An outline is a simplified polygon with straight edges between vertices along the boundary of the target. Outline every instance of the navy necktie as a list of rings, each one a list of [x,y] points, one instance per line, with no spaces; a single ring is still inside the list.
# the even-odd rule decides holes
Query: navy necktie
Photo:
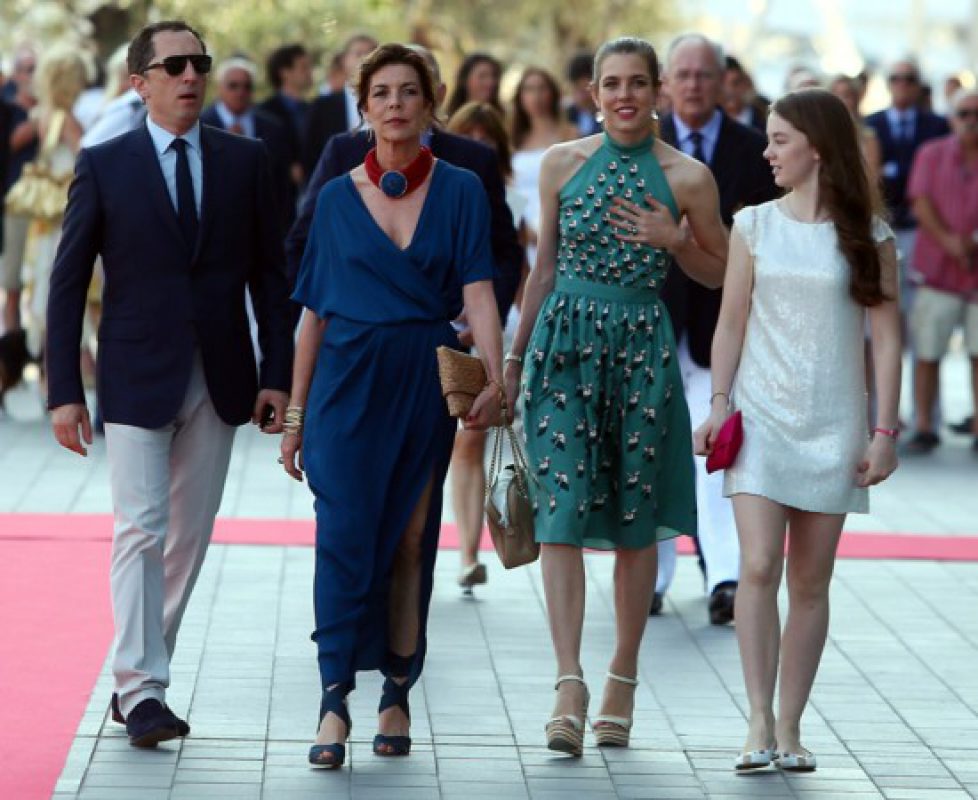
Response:
[[[187,152],[187,142],[181,138],[175,138],[170,146],[176,153],[177,158],[176,167],[177,208],[178,220],[186,242],[192,251],[195,247],[198,231],[198,218],[193,184]]]
[[[689,136],[690,141],[693,143],[693,149],[692,156],[699,161],[705,164],[708,162],[703,147],[703,134],[699,131],[693,131]]]

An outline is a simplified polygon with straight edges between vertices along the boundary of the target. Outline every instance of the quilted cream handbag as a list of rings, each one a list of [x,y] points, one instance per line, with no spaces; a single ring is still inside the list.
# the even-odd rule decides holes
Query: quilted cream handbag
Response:
[[[489,473],[487,479],[485,508],[493,545],[504,567],[509,569],[536,561],[541,548],[534,538],[534,513],[531,495],[530,482],[536,482],[536,478],[529,469],[521,444],[504,407],[503,412],[503,426],[496,428]],[[503,466],[504,437],[509,439],[514,462]]]

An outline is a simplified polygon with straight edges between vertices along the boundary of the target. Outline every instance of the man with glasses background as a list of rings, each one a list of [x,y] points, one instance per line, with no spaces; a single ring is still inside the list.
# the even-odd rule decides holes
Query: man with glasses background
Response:
[[[189,726],[165,705],[171,661],[179,625],[204,558],[223,491],[236,425],[261,421],[267,433],[281,432],[290,383],[292,344],[281,237],[275,215],[265,148],[258,142],[198,124],[211,62],[200,36],[182,21],[148,25],[133,39],[127,58],[132,84],[147,106],[146,124],[108,142],[80,151],[64,219],[63,234],[52,274],[48,310],[49,404],[54,432],[61,445],[84,456],[93,437],[78,365],[82,319],[95,256],[102,255],[105,282],[97,368],[99,403],[103,416],[115,520],[110,581],[115,626],[113,719],[125,723],[131,745],[146,748],[189,732]],[[263,358],[259,370],[254,360],[245,305],[246,289],[253,300]]]
[[[201,115],[201,122],[237,134],[259,139],[264,142],[269,154],[273,189],[283,241],[293,220],[295,201],[291,181],[291,149],[288,132],[277,118],[255,106],[253,101],[257,70],[256,66],[245,58],[235,57],[226,60],[217,65],[215,77],[217,88],[217,101],[205,109]]]
[[[779,194],[769,165],[762,155],[766,145],[765,135],[726,116],[721,106],[724,98],[723,79],[727,62],[721,45],[696,33],[681,35],[671,43],[666,58],[665,85],[672,99],[673,111],[661,119],[661,139],[708,166],[718,186],[722,222],[729,228],[734,213],[741,208],[766,202]],[[718,317],[722,293],[721,289],[709,289],[688,278],[680,269],[671,268],[661,295],[673,321],[686,401],[695,427],[709,412],[711,388],[710,349]],[[708,598],[708,614],[711,624],[724,625],[732,621],[740,570],[739,547],[730,500],[722,495],[722,473],[706,474],[704,458],[696,458],[698,530],[696,540]],[[661,611],[663,596],[672,581],[676,562],[676,540],[659,542],[659,567],[651,614]]]

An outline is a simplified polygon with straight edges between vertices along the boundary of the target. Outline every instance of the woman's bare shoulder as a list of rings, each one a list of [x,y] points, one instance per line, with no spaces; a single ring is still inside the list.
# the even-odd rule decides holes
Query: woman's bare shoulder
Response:
[[[603,135],[597,134],[592,136],[559,143],[550,147],[545,154],[541,166],[541,183],[554,188],[559,188],[594,154],[601,145]]]

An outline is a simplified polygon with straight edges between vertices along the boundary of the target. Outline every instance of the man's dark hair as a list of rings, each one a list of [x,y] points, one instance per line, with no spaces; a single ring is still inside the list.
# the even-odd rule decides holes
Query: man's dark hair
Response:
[[[579,52],[572,57],[568,63],[567,68],[567,78],[569,82],[573,84],[582,79],[591,80],[593,67],[594,55],[588,52]]]
[[[726,55],[725,60],[725,70],[737,72],[743,74],[747,73],[740,61],[735,57],[731,55]]]
[[[202,37],[197,31],[182,20],[168,20],[151,24],[144,27],[138,32],[130,44],[127,54],[127,67],[130,74],[140,74],[144,73],[155,57],[155,49],[153,43],[153,37],[159,32],[191,32],[200,43],[203,54],[207,52],[206,45]]]
[[[277,90],[281,88],[283,81],[281,75],[282,71],[292,68],[296,60],[307,55],[307,49],[301,44],[295,43],[282,46],[273,51],[268,57],[266,66],[268,80],[272,87]]]

